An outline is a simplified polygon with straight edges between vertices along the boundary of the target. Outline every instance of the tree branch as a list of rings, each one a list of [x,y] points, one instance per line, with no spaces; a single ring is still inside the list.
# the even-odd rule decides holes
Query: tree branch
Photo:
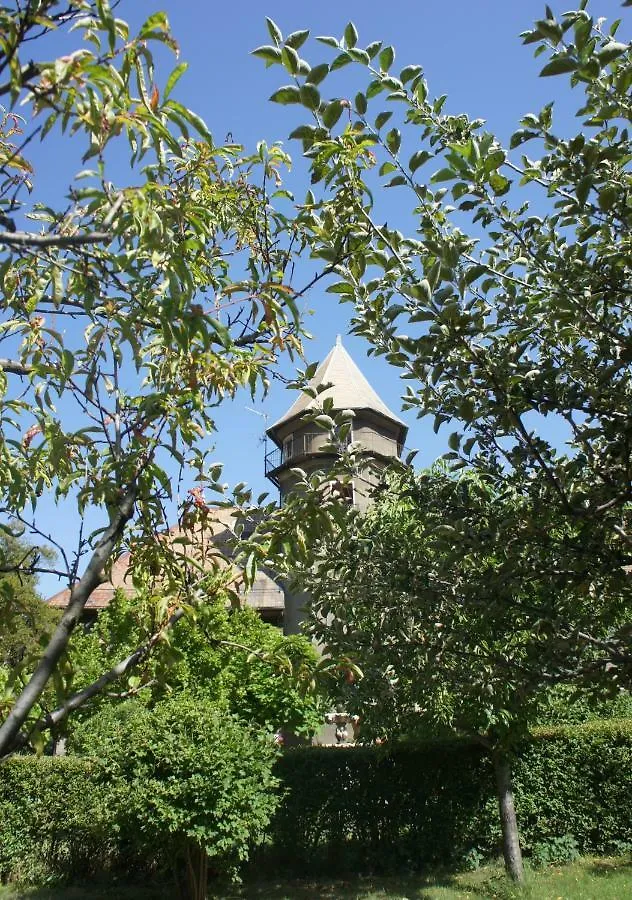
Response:
[[[30,374],[33,370],[32,366],[23,364],[17,361],[5,358],[0,358],[0,370],[9,374],[13,374],[23,376]]]
[[[51,247],[73,247],[110,241],[112,235],[108,232],[93,232],[85,234],[65,235],[57,235],[49,234],[39,235],[29,232],[19,232],[1,231],[0,236],[0,243],[20,247],[31,246],[40,248]]]

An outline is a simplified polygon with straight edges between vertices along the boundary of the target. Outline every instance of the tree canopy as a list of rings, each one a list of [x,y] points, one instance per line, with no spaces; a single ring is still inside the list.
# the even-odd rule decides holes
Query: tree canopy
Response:
[[[72,594],[60,622],[0,730],[0,754],[25,739],[24,726],[55,668],[62,664],[70,636],[89,597],[121,552],[131,550],[131,570],[142,585],[160,570],[161,604],[154,634],[145,648],[121,661],[123,673],[154,647],[162,632],[211,591],[234,589],[237,575],[216,557],[203,569],[177,544],[167,547],[158,535],[194,480],[182,516],[209,515],[202,489],[223,491],[220,466],[214,465],[208,439],[215,430],[215,408],[243,387],[254,393],[266,390],[279,354],[299,351],[301,335],[296,302],[305,287],[290,283],[296,240],[281,209],[288,198],[281,181],[287,157],[280,147],[261,144],[250,154],[237,144],[217,145],[200,116],[176,99],[184,61],[165,74],[156,70],[152,53],[156,46],[180,53],[164,13],[152,13],[134,34],[106,0],[30,1],[0,10],[0,94],[9,104],[0,121],[0,342],[0,506],[5,516],[58,553],[55,565],[27,558],[15,571],[30,576],[51,571],[63,578]],[[54,208],[28,157],[34,141],[69,141],[82,153],[83,169],[70,177],[66,195]],[[42,522],[43,503],[52,501],[75,526],[75,539],[59,541]],[[51,61],[46,39],[52,32],[63,52]],[[59,716],[83,702],[76,690],[72,703],[60,707]],[[240,485],[234,503],[245,499]]]
[[[357,660],[374,674],[359,691],[373,729],[382,720],[406,728],[412,716],[498,736],[525,725],[545,694],[547,683],[588,684],[605,693],[629,688],[632,673],[629,568],[632,545],[632,377],[631,284],[632,146],[630,138],[632,63],[631,46],[617,36],[621,23],[592,18],[585,2],[557,20],[550,8],[522,38],[543,60],[541,77],[566,77],[575,92],[579,131],[556,128],[554,104],[523,116],[507,147],[478,119],[445,112],[446,96],[433,97],[420,64],[395,69],[395,49],[377,40],[363,45],[352,22],[341,37],[317,37],[330,55],[307,60],[306,31],[287,37],[269,23],[272,42],[253,51],[269,65],[281,65],[292,79],[270,98],[304,114],[292,137],[301,141],[313,184],[299,222],[313,256],[333,265],[339,278],[327,290],[353,305],[353,329],[400,371],[407,384],[404,406],[433,419],[435,431],[450,426],[448,465],[467,472],[459,481],[447,472],[396,483],[387,501],[358,528],[353,516],[335,537],[327,536],[317,557],[304,554],[304,584],[315,592],[315,630],[336,652],[358,647]],[[516,878],[521,872],[507,760],[499,758],[497,771],[508,866]],[[401,222],[387,224],[380,202],[385,188],[400,192]],[[362,87],[352,99],[348,94],[345,66],[359,69]],[[318,487],[305,481],[303,504]],[[347,464],[358,463],[351,446]]]
[[[454,468],[470,467],[500,494],[507,488],[520,498],[522,521],[531,523],[532,535],[523,535],[536,564],[550,565],[534,536],[546,533],[551,515],[559,517],[590,553],[581,590],[597,593],[596,579],[612,565],[617,583],[630,554],[631,447],[630,222],[632,189],[630,132],[632,68],[630,46],[616,37],[620,24],[594,20],[583,6],[557,20],[550,10],[522,38],[545,58],[540,75],[567,77],[577,96],[581,131],[571,135],[556,132],[553,105],[523,117],[507,148],[486,128],[484,120],[444,113],[445,96],[433,100],[421,66],[394,69],[395,50],[377,41],[362,47],[355,26],[349,23],[342,38],[317,38],[335,53],[332,62],[297,60],[292,37],[254,51],[270,65],[279,64],[290,72],[295,83],[279,89],[271,99],[307,109],[309,119],[292,133],[303,145],[315,185],[307,198],[300,223],[314,256],[329,261],[345,250],[347,261],[334,267],[340,278],[327,289],[353,305],[353,330],[402,372],[407,384],[405,405],[421,416],[432,416],[435,430],[451,424],[449,459]],[[630,683],[628,623],[603,611],[600,677]],[[380,221],[380,196],[384,188],[400,191],[415,227],[407,234]],[[577,580],[577,543],[559,541],[556,561],[560,594]],[[325,94],[329,82],[344,91],[344,76],[336,71],[352,64],[366,74],[366,86],[353,100]],[[598,636],[589,630],[576,640],[591,654]]]

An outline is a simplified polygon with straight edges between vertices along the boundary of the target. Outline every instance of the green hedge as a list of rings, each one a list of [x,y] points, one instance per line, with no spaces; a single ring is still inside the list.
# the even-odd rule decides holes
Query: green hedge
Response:
[[[498,852],[498,824],[491,766],[482,748],[467,741],[451,740],[396,746],[389,752],[377,747],[333,748],[298,748],[285,752],[275,769],[285,788],[284,798],[270,827],[267,844],[250,865],[294,873],[398,870],[474,862]],[[575,848],[583,853],[621,852],[632,848],[632,719],[539,731],[516,755],[514,775],[519,823],[525,852],[547,860]],[[39,759],[21,756],[0,765],[0,877],[38,878],[44,873],[66,876],[110,869],[121,872],[144,867],[133,848],[122,846],[116,825],[104,807],[98,767],[78,758]]]
[[[382,871],[425,868],[435,865],[473,863],[500,852],[499,827],[491,762],[482,747],[472,742],[451,740],[397,746],[387,754],[377,747],[297,749],[287,752],[278,764],[278,773],[287,792],[274,820],[269,845],[259,864],[285,867],[295,871]],[[618,852],[632,849],[632,720],[615,720],[572,727],[540,730],[519,751],[514,762],[514,783],[522,844],[526,854],[551,860],[575,849],[582,853]]]
[[[116,824],[111,821],[100,785],[99,768],[93,763],[74,757],[43,757],[17,756],[0,764],[0,878],[36,883],[54,874],[69,877],[101,871],[121,863],[122,853],[117,841]]]

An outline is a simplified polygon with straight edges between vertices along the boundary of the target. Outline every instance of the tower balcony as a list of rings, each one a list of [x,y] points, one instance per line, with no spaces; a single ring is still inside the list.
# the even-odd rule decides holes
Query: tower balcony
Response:
[[[283,448],[275,448],[265,455],[265,475],[274,483],[278,483],[277,478],[278,472],[285,468],[297,465],[302,461],[315,455],[333,456],[328,434],[323,431],[311,433],[305,433],[291,436],[284,441]],[[400,457],[405,446],[390,438],[377,434],[358,434],[349,436],[345,444],[352,443],[359,445],[360,451],[384,458]]]

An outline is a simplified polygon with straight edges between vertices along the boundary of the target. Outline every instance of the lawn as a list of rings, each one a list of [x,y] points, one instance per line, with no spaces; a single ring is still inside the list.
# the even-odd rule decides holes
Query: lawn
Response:
[[[632,856],[613,859],[585,858],[573,864],[528,872],[525,886],[519,890],[508,882],[499,866],[490,866],[468,873],[388,878],[365,878],[329,880],[291,881],[285,880],[251,883],[211,894],[212,900],[464,900],[470,898],[545,900],[621,900],[625,897],[632,897]],[[91,886],[71,886],[22,889],[0,886],[0,900],[161,900],[174,897],[171,888],[99,883]]]

